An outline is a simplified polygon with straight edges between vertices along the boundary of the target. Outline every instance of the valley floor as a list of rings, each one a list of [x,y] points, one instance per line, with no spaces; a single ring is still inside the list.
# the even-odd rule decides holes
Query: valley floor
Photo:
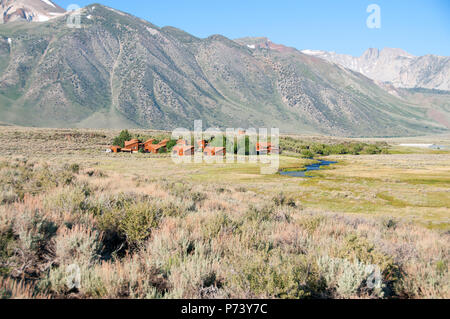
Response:
[[[169,155],[123,154],[106,154],[105,150],[117,132],[105,130],[61,130],[0,127],[0,279],[0,295],[5,297],[164,298],[449,298],[450,208],[450,152],[392,147],[391,154],[330,156],[326,158],[339,163],[320,171],[309,173],[313,178],[296,178],[278,175],[261,175],[258,164],[174,164]],[[281,168],[303,168],[310,160],[282,154]],[[67,280],[73,273],[73,267],[79,270],[80,280]],[[377,278],[372,285],[368,284],[370,276]],[[446,143],[445,137],[440,137],[440,143]]]

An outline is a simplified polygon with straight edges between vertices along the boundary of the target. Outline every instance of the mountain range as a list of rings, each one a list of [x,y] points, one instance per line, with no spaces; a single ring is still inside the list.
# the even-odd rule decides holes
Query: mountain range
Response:
[[[27,14],[18,13],[18,18],[8,10],[3,12],[5,24],[0,25],[0,122],[28,126],[55,127],[133,128],[173,129],[179,127],[192,128],[194,119],[202,119],[206,127],[278,127],[284,133],[318,133],[343,136],[404,136],[448,132],[446,119],[450,111],[450,96],[447,91],[405,89],[391,81],[379,81],[340,63],[331,63],[324,57],[273,43],[265,38],[248,38],[232,40],[221,35],[199,38],[173,27],[159,27],[126,13],[97,4],[81,8],[81,28],[70,28],[67,24],[67,13],[53,11],[52,2],[45,0],[1,1],[24,9]],[[24,4],[31,3],[33,8],[41,2],[48,5],[34,12]],[[439,89],[445,88],[445,69],[443,81],[435,80]]]
[[[312,55],[340,65],[365,75],[374,80],[394,85],[395,87],[406,88],[422,88],[442,90],[450,91],[450,57],[446,57],[434,55],[427,55],[418,57],[408,53],[401,49],[385,48],[381,50],[372,48],[364,52],[362,56],[358,57],[342,54],[338,54],[334,52],[307,50],[303,50],[302,53]]]

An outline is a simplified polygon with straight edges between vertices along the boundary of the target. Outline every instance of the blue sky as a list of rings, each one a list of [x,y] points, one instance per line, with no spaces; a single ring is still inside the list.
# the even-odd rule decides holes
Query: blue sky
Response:
[[[379,48],[388,47],[401,48],[415,55],[435,54],[450,56],[450,0],[285,0],[228,0],[224,1],[210,0],[99,0],[95,1],[75,0],[53,0],[64,8],[73,3],[83,6],[97,2],[132,14],[149,21],[158,26],[172,26],[177,27],[199,37],[206,37],[212,34],[221,34],[232,39],[247,36],[266,36],[274,42],[302,49],[315,49],[331,51],[359,56],[369,47]],[[381,29],[369,29],[365,23],[369,15],[366,11],[369,4],[378,4],[381,10]]]

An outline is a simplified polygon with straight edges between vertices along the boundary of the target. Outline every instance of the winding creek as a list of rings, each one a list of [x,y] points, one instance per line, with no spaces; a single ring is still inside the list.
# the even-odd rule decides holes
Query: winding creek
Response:
[[[288,176],[293,177],[297,177],[310,178],[313,176],[307,176],[306,173],[310,171],[316,171],[320,170],[322,166],[328,166],[333,164],[337,164],[339,162],[332,161],[318,160],[318,163],[307,165],[305,170],[296,170],[284,171],[280,171],[280,175]]]

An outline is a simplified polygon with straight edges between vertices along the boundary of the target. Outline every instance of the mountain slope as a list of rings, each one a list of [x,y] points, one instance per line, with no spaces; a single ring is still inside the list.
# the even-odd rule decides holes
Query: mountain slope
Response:
[[[0,0],[0,23],[5,23],[17,21],[35,21],[37,22],[48,21],[48,20],[61,15],[65,13],[65,10],[49,0]]]
[[[279,127],[283,132],[321,133],[352,136],[395,136],[442,132],[445,127],[428,116],[428,108],[391,95],[364,76],[290,48],[265,42],[266,46],[254,46],[243,41],[233,41],[217,34],[202,40],[173,27],[160,28],[140,19],[119,11],[96,4],[82,9],[82,29],[69,29],[63,17],[37,24],[31,22],[0,25],[0,121],[31,126],[64,127],[148,127],[159,129],[192,128],[194,119],[202,119],[205,126],[228,127]]]
[[[360,57],[355,57],[348,55],[331,52],[308,50],[303,50],[302,53],[312,55],[343,66],[350,69],[363,74],[372,79],[382,82],[386,82],[400,88],[423,88],[450,91],[450,57],[445,57],[433,55],[429,55],[418,57],[412,55],[400,49],[385,48],[381,51],[377,49],[369,49]]]

